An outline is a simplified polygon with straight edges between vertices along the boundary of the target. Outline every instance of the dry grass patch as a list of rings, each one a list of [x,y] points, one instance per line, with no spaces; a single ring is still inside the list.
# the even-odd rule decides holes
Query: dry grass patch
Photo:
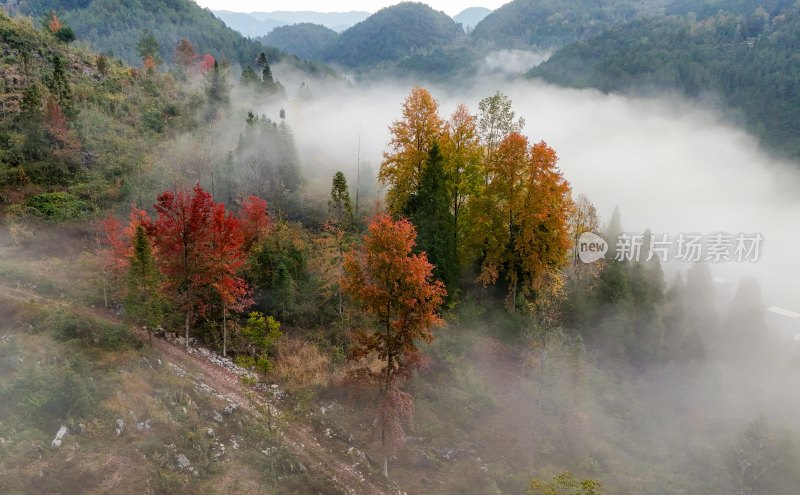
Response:
[[[331,376],[331,365],[330,358],[319,349],[315,344],[297,339],[285,337],[277,341],[276,348],[277,359],[274,369],[275,375],[290,388],[304,388],[314,386],[323,386],[329,383]]]
[[[124,380],[124,391],[119,390],[105,401],[103,406],[120,418],[124,418],[127,424],[132,422],[131,411],[139,422],[149,419],[155,422],[166,423],[169,417],[162,404],[153,397],[151,385],[141,377],[136,375],[127,375]]]

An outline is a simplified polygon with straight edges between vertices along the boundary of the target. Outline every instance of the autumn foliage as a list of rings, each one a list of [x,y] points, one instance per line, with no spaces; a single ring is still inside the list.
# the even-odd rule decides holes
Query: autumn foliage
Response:
[[[47,25],[50,32],[55,34],[63,28],[63,24],[55,12],[51,12],[51,18]]]
[[[244,239],[244,244],[247,249],[256,242],[263,239],[269,232],[273,228],[267,212],[267,202],[261,198],[252,195],[245,199],[241,207],[240,220],[241,228]]]
[[[380,391],[381,429],[384,447],[401,439],[403,421],[409,420],[413,411],[411,396],[401,390],[402,385],[425,360],[418,346],[420,342],[431,343],[434,339],[432,328],[441,325],[442,321],[437,313],[446,294],[442,283],[432,280],[432,267],[425,254],[413,254],[416,235],[413,225],[405,220],[393,221],[388,215],[379,215],[371,223],[361,245],[348,253],[345,258],[342,288],[372,319],[374,326],[355,332],[349,358],[359,364],[374,355],[383,364],[378,371],[365,366],[357,367],[353,373],[355,377],[377,385]]]
[[[66,116],[57,99],[51,95],[46,99],[46,128],[48,132],[54,152],[54,156],[61,159],[73,161],[78,161],[81,148],[81,143],[75,131],[70,127]]]
[[[190,326],[199,316],[203,316],[213,304],[221,302],[224,309],[243,310],[251,303],[249,287],[240,274],[246,259],[246,241],[252,242],[266,231],[269,225],[265,202],[257,198],[248,198],[242,210],[241,219],[228,211],[222,203],[215,203],[210,194],[197,185],[192,191],[166,191],[159,196],[155,205],[156,219],[151,219],[144,211],[133,208],[128,225],[123,227],[117,220],[111,218],[104,221],[107,248],[103,251],[110,273],[124,274],[130,265],[133,253],[132,240],[138,226],[144,227],[150,239],[160,278],[160,292],[183,312],[186,338],[188,343]]]
[[[199,64],[199,68],[202,73],[206,73],[214,68],[215,60],[214,56],[210,54],[206,53],[200,59]]]
[[[393,123],[390,129],[392,136],[390,144],[391,150],[385,153],[379,174],[380,181],[391,186],[387,194],[387,203],[390,213],[399,216],[419,182],[430,150],[438,142],[444,131],[444,123],[438,115],[438,103],[426,89],[416,86],[403,104],[403,117]]]
[[[571,243],[568,224],[573,205],[570,195],[570,187],[556,167],[557,157],[555,151],[543,142],[529,146],[527,138],[513,132],[501,142],[489,166],[493,179],[486,189],[491,205],[484,213],[484,222],[489,233],[479,279],[484,284],[494,284],[503,272],[509,285],[508,302],[513,307],[519,290],[525,294],[532,293],[541,288],[551,275],[568,262]]]
[[[182,67],[187,68],[193,65],[198,56],[192,43],[186,38],[182,38],[176,45],[174,57],[176,63]]]

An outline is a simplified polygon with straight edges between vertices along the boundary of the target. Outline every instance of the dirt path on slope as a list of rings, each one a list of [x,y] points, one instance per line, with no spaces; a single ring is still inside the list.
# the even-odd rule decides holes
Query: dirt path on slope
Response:
[[[174,364],[194,374],[195,378],[200,379],[215,391],[264,422],[269,420],[267,411],[272,410],[273,423],[287,445],[298,459],[309,469],[323,475],[342,493],[357,495],[396,495],[401,492],[396,487],[392,487],[377,475],[371,473],[348,455],[346,443],[327,438],[324,445],[317,437],[310,426],[296,422],[290,423],[281,420],[282,413],[280,401],[269,397],[269,392],[256,391],[242,384],[238,376],[227,369],[208,360],[204,355],[189,351],[183,347],[155,337],[152,344]],[[139,332],[140,337],[147,341],[147,333]]]

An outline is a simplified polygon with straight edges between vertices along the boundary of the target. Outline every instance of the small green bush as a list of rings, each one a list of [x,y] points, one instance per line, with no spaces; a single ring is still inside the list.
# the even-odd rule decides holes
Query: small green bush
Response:
[[[48,221],[57,222],[76,219],[80,218],[90,211],[89,205],[85,202],[79,199],[70,193],[64,192],[52,192],[39,194],[28,199],[26,205],[31,213],[35,216],[42,218]]]
[[[17,411],[20,417],[29,417],[39,428],[50,428],[55,423],[71,418],[85,417],[92,409],[92,399],[83,379],[72,370],[67,367],[59,365],[43,365],[28,368],[16,377],[5,390],[0,391],[0,397],[5,405]]]
[[[122,350],[134,348],[141,348],[142,342],[131,333],[125,325],[110,322],[94,318],[79,315],[66,308],[56,308],[47,315],[41,325],[44,330],[52,331],[58,340],[67,341],[77,341],[84,345],[109,350]]]

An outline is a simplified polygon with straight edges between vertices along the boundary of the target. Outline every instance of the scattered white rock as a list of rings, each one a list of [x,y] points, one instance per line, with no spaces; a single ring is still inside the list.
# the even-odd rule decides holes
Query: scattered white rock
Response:
[[[441,459],[448,461],[452,461],[462,457],[465,452],[465,449],[453,448],[443,448],[439,449],[435,448],[431,450]]]
[[[335,402],[332,402],[332,403],[326,406],[322,406],[320,407],[320,411],[323,416],[329,411],[332,410],[335,404]]]
[[[150,429],[151,428],[150,423],[151,419],[148,419],[143,422],[138,422],[136,426],[138,431],[145,431]]]
[[[206,394],[210,395],[214,395],[215,393],[214,389],[205,383],[201,382],[200,381],[197,385],[198,389]]]
[[[184,370],[179,366],[173,363],[169,362],[168,363],[169,367],[171,368],[174,374],[180,377],[184,377],[187,376],[187,372]]]
[[[120,419],[116,419],[116,426],[115,430],[118,437],[119,436],[121,435],[124,429],[125,424],[124,420]]]
[[[62,438],[67,434],[67,429],[65,426],[61,426],[56,435],[54,439],[52,440],[51,445],[52,448],[56,448],[60,447],[62,443]],[[6,440],[0,439],[1,440],[0,444],[4,444]]]
[[[224,421],[224,419],[220,413],[216,411],[213,411],[212,413],[212,417],[215,422],[222,424]]]
[[[215,434],[213,429],[212,428],[208,428],[207,431],[207,435],[209,438],[213,438]]]
[[[189,349],[190,353],[198,355],[202,357],[206,360],[214,364],[231,372],[239,377],[253,378],[257,378],[257,374],[238,366],[229,358],[223,357],[205,348],[199,347],[193,347]]]
[[[181,469],[185,469],[190,468],[191,464],[189,460],[185,455],[181,453],[176,456],[178,468]]]

